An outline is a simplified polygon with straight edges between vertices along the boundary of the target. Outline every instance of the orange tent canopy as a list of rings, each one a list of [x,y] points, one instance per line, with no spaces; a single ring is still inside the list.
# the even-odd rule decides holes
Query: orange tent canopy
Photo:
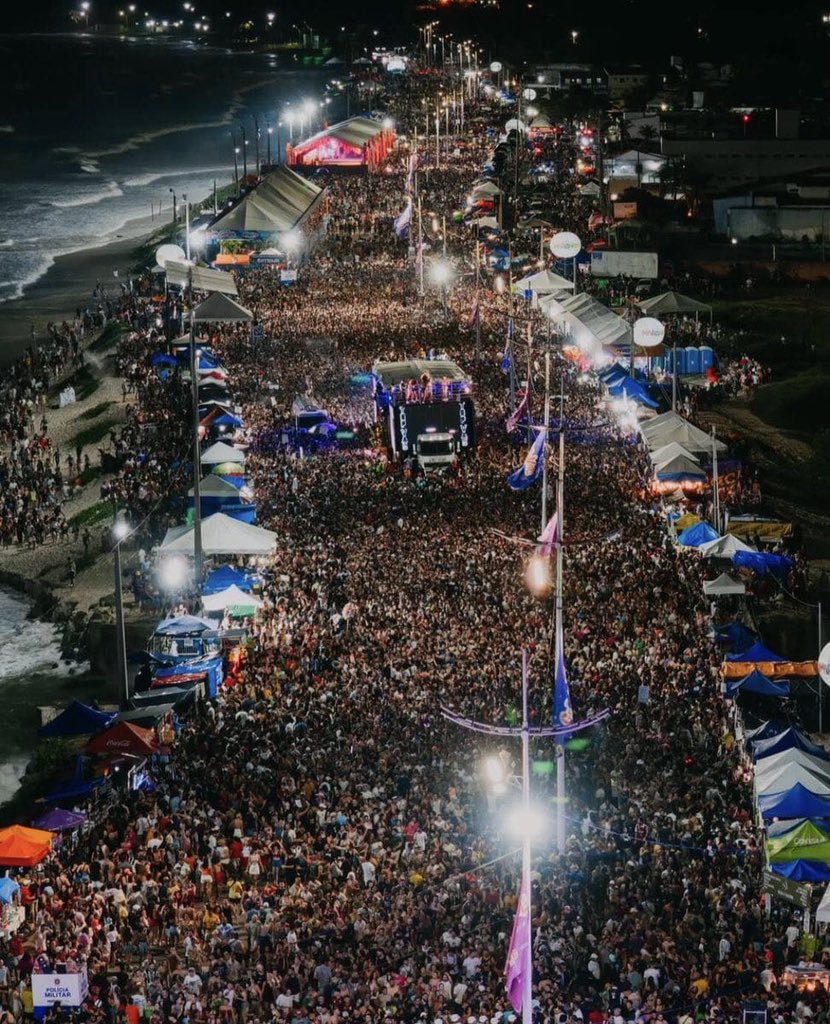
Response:
[[[148,755],[153,753],[157,747],[155,734],[153,730],[139,727],[131,723],[121,721],[91,739],[85,748],[88,753]]]
[[[0,865],[25,867],[36,865],[46,857],[50,851],[54,834],[48,831],[30,828],[19,825],[13,825],[0,831]]]
[[[741,679],[755,670],[770,678],[776,678],[789,676],[806,677],[818,676],[818,665],[816,661],[798,662],[785,662],[727,662],[722,665],[722,674],[725,679]]]

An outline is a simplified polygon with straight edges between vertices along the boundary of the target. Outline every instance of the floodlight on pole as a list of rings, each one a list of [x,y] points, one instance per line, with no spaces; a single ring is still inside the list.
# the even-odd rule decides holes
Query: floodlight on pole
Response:
[[[168,556],[159,564],[159,580],[164,589],[173,593],[179,592],[187,581],[189,573],[186,559],[181,556]]]

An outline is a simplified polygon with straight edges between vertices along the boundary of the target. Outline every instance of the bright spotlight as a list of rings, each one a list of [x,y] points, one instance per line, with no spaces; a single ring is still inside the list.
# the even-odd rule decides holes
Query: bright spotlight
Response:
[[[443,260],[439,260],[432,265],[431,272],[431,278],[433,282],[439,285],[444,286],[448,284],[452,277],[452,269],[450,264]]]
[[[488,781],[494,785],[498,785],[504,782],[506,777],[506,773],[504,764],[501,758],[497,756],[491,756],[486,759],[484,763],[484,772]]]
[[[187,580],[188,572],[188,566],[185,558],[180,556],[169,556],[160,563],[159,570],[159,578],[162,585],[167,591],[179,591]]]
[[[551,577],[549,559],[535,553],[528,562],[525,572],[525,582],[530,592],[537,597],[545,597],[550,590],[552,582]]]
[[[544,810],[537,806],[525,807],[521,805],[511,811],[506,818],[506,827],[511,836],[520,839],[539,840],[545,835],[549,828],[549,823]]]
[[[120,518],[115,521],[112,529],[113,535],[117,541],[121,541],[129,535],[131,531],[130,524],[124,518]]]

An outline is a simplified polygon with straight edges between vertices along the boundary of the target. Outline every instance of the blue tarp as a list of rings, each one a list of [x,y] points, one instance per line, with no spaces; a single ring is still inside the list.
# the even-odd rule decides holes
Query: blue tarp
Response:
[[[228,413],[224,413],[212,420],[210,426],[230,426],[236,428],[242,427],[242,420],[238,417]]]
[[[177,360],[171,355],[161,352],[156,352],[151,357],[150,362],[153,367],[163,366],[174,367],[177,365]]]
[[[733,554],[732,559],[733,564],[740,567],[748,568],[760,575],[764,575],[768,572],[777,577],[786,577],[793,565],[793,561],[790,557],[764,552],[737,551]]]
[[[0,902],[7,904],[11,902],[14,895],[19,892],[20,886],[15,880],[9,877],[2,877],[0,880]]]
[[[209,696],[214,698],[224,678],[224,659],[220,656],[206,656],[199,658],[180,661],[175,665],[160,669],[153,676],[154,683],[157,679],[161,685],[165,684],[173,686],[179,685],[175,680],[180,677],[205,675],[206,681],[206,689]],[[183,680],[181,685],[190,685],[194,680]]]
[[[159,636],[179,636],[198,635],[206,631],[212,630],[216,627],[204,619],[187,615],[181,617],[165,619],[159,623],[154,632]]]
[[[800,859],[784,863],[776,863],[771,865],[773,872],[794,881],[821,883],[830,881],[830,866],[819,861],[805,860]]]
[[[753,740],[751,744],[753,760],[757,761],[769,756],[792,749],[798,749],[804,752],[821,758],[825,760],[830,760],[830,755],[821,747],[811,741],[795,728],[790,727],[778,735],[765,740]]]
[[[202,587],[203,596],[221,592],[231,586],[236,586],[247,593],[253,589],[254,578],[243,572],[226,565],[215,570],[208,575]]]
[[[741,692],[776,697],[789,697],[789,681],[778,682],[774,681],[756,669],[741,679],[726,684],[725,695],[731,699]]]
[[[698,547],[711,541],[719,539],[719,536],[710,524],[704,521],[701,521],[696,524],[687,528],[680,533],[677,538],[677,542],[683,546],[694,547]]]
[[[609,387],[609,394],[613,397],[617,397],[622,395],[640,404],[653,409],[658,408],[658,403],[651,399],[647,391],[643,385],[627,376],[619,382]]]
[[[725,660],[739,662],[783,662],[785,659],[771,651],[759,642],[756,642],[744,652],[736,652],[726,655]]]
[[[724,626],[715,628],[716,641],[731,646],[733,653],[748,650],[757,640],[756,634],[738,620]]]
[[[107,727],[116,716],[115,712],[103,712],[74,699],[64,711],[38,730],[38,735],[42,737],[67,737],[93,734]]]
[[[107,780],[105,778],[97,777],[92,779],[69,782],[61,788],[46,795],[45,800],[48,802],[57,802],[70,799],[75,800],[89,795],[97,788],[104,785]]]
[[[811,793],[799,783],[784,792],[764,795],[758,797],[758,806],[764,818],[789,818],[830,817],[830,798],[824,797]]]

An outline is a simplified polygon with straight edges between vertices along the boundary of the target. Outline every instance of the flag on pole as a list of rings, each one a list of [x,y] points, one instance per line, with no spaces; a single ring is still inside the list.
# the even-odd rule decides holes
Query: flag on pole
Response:
[[[394,222],[394,231],[397,238],[401,239],[408,237],[412,216],[412,202],[409,198],[404,208]]]
[[[511,369],[512,355],[513,327],[513,318],[509,316],[507,330],[507,343],[505,347],[501,362],[501,369],[504,374],[509,374]]]
[[[554,549],[558,547],[560,542],[558,520],[558,512],[554,512],[538,539],[538,545],[535,552],[536,555],[542,557],[550,557]]]
[[[508,476],[507,481],[509,487],[514,490],[525,490],[539,480],[542,474],[546,449],[547,432],[545,428],[540,428],[537,436],[529,450],[523,464]]]
[[[406,182],[406,191],[410,194],[414,189],[415,174],[418,166],[419,156],[417,152],[413,152],[410,157]]]
[[[525,980],[532,972],[531,922],[530,907],[530,881],[523,867],[522,877],[505,968],[505,982],[508,998],[515,1012],[519,1013],[522,1009]]]
[[[553,724],[555,728],[566,727],[572,725],[574,719],[566,673],[562,632],[560,626],[556,639],[556,664],[554,686]],[[569,733],[558,738],[559,743],[567,740],[571,734]]]
[[[526,390],[516,408],[506,421],[506,428],[508,433],[512,433],[518,425],[523,415],[528,412],[529,398],[529,391]]]
[[[476,325],[479,315],[479,303],[477,297],[473,304],[468,322],[468,327],[472,328]]]

